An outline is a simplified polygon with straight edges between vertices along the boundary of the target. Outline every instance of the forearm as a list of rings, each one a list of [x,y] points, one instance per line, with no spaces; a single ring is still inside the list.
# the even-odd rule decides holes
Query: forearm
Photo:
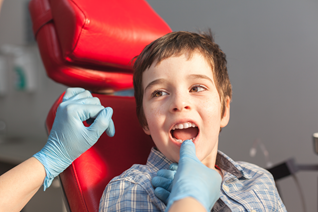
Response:
[[[188,197],[187,198],[181,199],[173,203],[174,204],[170,207],[169,212],[202,212],[206,212],[206,210],[202,204],[194,198]]]
[[[44,167],[36,158],[32,157],[0,176],[0,212],[5,211],[20,211],[28,202],[31,199],[41,186],[46,176],[46,173]]]

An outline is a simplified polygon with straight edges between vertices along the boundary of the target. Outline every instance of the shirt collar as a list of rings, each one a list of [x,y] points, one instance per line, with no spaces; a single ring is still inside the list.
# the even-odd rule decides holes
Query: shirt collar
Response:
[[[250,179],[252,178],[249,174],[245,172],[241,166],[236,162],[234,161],[228,156],[219,150],[217,156],[216,161],[216,165],[220,167],[223,170],[231,174],[237,178],[240,179]]]
[[[170,166],[173,162],[166,157],[159,151],[154,147],[153,146],[147,160],[147,164],[146,164],[152,171],[156,172],[162,169],[169,169]]]

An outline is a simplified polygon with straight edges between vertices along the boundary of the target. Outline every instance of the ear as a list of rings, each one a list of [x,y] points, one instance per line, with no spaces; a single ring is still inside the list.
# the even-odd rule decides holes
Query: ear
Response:
[[[149,126],[145,126],[144,125],[143,130],[147,135],[150,135],[150,131],[148,127]]]
[[[220,126],[221,128],[225,127],[228,123],[230,118],[230,103],[231,99],[227,96],[225,102],[225,107],[223,117],[222,116]]]

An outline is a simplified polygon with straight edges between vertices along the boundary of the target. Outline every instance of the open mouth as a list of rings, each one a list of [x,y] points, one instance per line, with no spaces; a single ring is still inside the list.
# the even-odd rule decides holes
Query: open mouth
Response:
[[[178,142],[181,143],[186,140],[189,140],[194,141],[197,136],[199,132],[199,130],[197,126],[193,123],[187,122],[186,123],[176,124],[172,129],[170,132],[172,136],[173,139]]]

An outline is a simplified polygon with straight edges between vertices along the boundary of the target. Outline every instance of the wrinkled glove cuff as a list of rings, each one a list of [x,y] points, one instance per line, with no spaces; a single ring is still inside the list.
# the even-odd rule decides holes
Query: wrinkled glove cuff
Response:
[[[43,183],[44,191],[51,185],[53,180],[56,177],[52,174],[51,174],[47,167],[49,167],[48,162],[47,164],[47,159],[45,155],[46,154],[44,154],[40,152],[37,153],[32,156],[34,157],[41,162],[44,167],[46,172],[46,176],[44,181]]]

